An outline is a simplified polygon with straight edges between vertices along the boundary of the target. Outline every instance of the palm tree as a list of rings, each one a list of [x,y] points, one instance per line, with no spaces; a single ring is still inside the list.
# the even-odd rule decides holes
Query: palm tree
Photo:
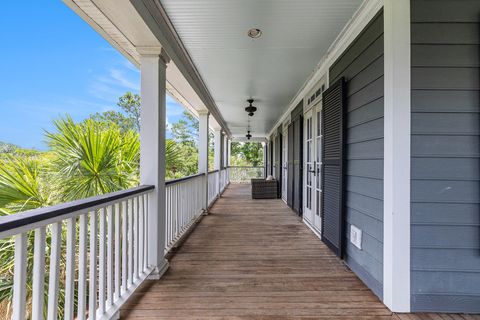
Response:
[[[138,133],[131,130],[124,132],[112,122],[108,124],[90,119],[77,124],[68,116],[54,121],[56,132],[46,132],[46,140],[51,150],[48,154],[35,157],[18,157],[8,156],[0,162],[0,215],[6,215],[73,200],[94,196],[137,186],[139,182],[140,143]],[[13,238],[0,239],[0,319],[9,317],[13,288],[14,244]],[[168,139],[165,152],[167,172],[173,172],[182,158],[182,151],[174,141]],[[31,284],[33,273],[33,247],[34,239],[32,231],[28,236],[27,269],[27,283]],[[46,253],[46,266],[48,267],[50,240],[50,234],[47,230]],[[64,292],[60,292],[59,301],[59,318],[63,313],[62,305]],[[61,270],[65,270],[65,258],[62,251]],[[65,241],[65,234],[61,241]],[[61,248],[65,248],[64,242]],[[64,281],[62,276],[60,282]]]
[[[61,191],[61,201],[69,201],[99,195],[131,187],[135,182],[128,179],[135,172],[136,164],[129,161],[136,160],[131,151],[135,154],[139,141],[132,133],[128,133],[125,142],[118,127],[114,125],[107,126],[89,119],[81,123],[76,123],[68,116],[55,121],[56,133],[46,132],[47,143],[56,157],[53,166],[55,168],[56,184]],[[127,144],[128,148],[122,145]],[[123,163],[125,159],[128,163]]]
[[[5,215],[46,206],[53,204],[53,200],[50,193],[49,184],[45,182],[46,176],[41,173],[44,166],[39,158],[27,158],[7,156],[4,160],[0,161],[0,215]],[[14,240],[12,236],[11,238],[0,239],[0,313],[4,315],[6,320],[10,315],[10,304],[13,294],[14,245]],[[33,245],[34,241],[33,232],[28,233],[27,278],[27,283],[31,284],[33,272]]]

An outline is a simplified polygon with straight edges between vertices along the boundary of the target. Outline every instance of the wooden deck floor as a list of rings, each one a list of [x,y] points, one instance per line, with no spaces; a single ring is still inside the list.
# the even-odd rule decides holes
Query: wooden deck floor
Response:
[[[302,319],[480,319],[474,316],[462,315],[421,314],[396,315],[391,313],[365,285],[320,241],[281,200],[251,200],[249,185],[231,185],[215,204],[210,214],[204,218],[170,261],[171,267],[159,281],[147,281],[121,310],[121,319],[263,319],[267,320]]]

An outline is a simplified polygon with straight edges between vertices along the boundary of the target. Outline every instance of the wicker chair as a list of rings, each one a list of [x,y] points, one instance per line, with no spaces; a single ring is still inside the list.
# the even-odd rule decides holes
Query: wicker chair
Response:
[[[278,181],[276,180],[254,179],[251,179],[252,199],[274,199],[278,198]]]

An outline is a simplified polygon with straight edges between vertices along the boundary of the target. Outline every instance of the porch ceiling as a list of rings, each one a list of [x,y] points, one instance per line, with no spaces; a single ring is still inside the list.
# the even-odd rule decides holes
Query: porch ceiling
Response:
[[[362,0],[228,0],[160,0],[172,23],[214,99],[233,136],[243,136],[246,131],[248,117],[244,110],[247,98],[254,98],[258,110],[251,120],[252,135],[257,136],[266,136],[280,116],[285,112],[289,103],[345,25],[361,4]],[[254,40],[246,36],[249,28],[260,28],[264,34],[259,38]]]

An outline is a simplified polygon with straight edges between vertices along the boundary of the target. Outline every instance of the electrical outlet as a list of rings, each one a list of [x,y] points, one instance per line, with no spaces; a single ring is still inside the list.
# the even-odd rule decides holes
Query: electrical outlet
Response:
[[[359,249],[361,250],[362,249],[361,245],[362,243],[362,230],[353,225],[351,225],[350,236],[350,242]]]

